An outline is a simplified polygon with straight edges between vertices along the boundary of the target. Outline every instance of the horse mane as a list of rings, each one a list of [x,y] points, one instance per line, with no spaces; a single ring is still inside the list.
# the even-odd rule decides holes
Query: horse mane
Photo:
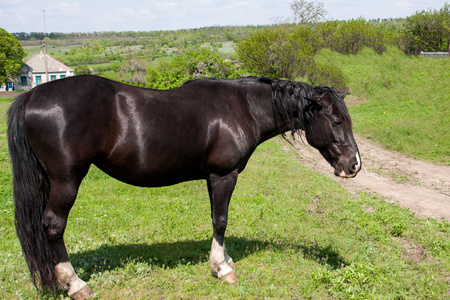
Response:
[[[272,100],[274,111],[280,115],[282,119],[291,131],[292,137],[297,132],[304,128],[306,124],[312,122],[315,115],[320,109],[316,104],[308,100],[315,96],[320,98],[328,96],[336,109],[345,126],[351,126],[350,116],[345,103],[334,88],[324,85],[312,86],[305,83],[266,77],[259,77],[258,81],[263,83],[270,84],[272,88]],[[297,124],[293,121],[295,117],[299,120]],[[294,111],[298,112],[298,116],[294,116]]]

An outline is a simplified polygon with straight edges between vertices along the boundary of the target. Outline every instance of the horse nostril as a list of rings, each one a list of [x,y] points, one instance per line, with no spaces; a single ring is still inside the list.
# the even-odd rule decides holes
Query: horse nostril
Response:
[[[361,159],[359,153],[357,153],[356,156],[356,162],[352,165],[351,170],[355,174],[361,170]]]
[[[360,171],[361,167],[362,166],[358,163],[356,163],[352,166],[351,171],[355,173]]]

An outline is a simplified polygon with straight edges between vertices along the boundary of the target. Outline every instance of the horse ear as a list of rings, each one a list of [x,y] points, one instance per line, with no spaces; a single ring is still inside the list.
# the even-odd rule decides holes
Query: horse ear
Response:
[[[343,99],[348,95],[346,94],[350,94],[349,91],[349,89],[347,88],[343,88],[345,89],[337,89],[337,92],[340,98],[341,97]]]
[[[327,105],[327,100],[330,100],[327,95],[320,96],[316,95],[313,95],[315,96],[304,98],[308,101],[312,103],[321,107],[323,107]]]

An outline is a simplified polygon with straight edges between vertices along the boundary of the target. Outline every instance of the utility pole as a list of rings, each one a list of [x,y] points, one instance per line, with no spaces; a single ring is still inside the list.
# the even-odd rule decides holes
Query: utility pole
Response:
[[[48,68],[47,53],[47,44],[46,35],[47,37],[46,30],[46,25],[45,10],[43,10],[44,18],[44,58],[45,66],[46,78],[46,82],[50,81],[49,80]]]

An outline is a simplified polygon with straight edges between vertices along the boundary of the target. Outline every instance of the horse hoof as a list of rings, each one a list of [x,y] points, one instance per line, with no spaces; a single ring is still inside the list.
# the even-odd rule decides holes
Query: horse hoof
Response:
[[[232,284],[236,282],[240,278],[233,272],[231,272],[221,277],[220,279],[230,284]]]
[[[70,296],[73,300],[82,300],[89,299],[92,294],[94,294],[94,291],[87,286],[84,287]]]

